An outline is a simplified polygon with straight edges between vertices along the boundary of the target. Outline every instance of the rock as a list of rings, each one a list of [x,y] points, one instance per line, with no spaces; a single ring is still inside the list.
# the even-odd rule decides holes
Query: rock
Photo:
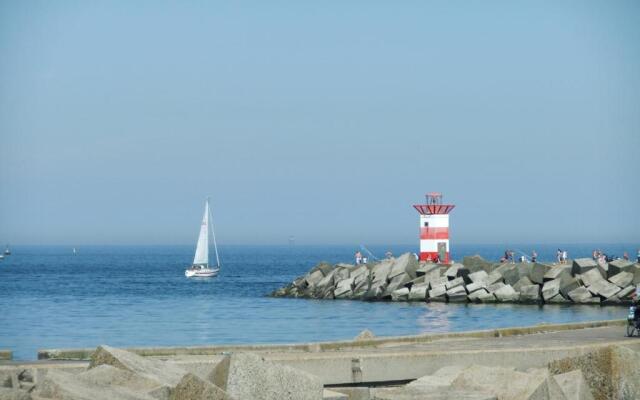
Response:
[[[316,286],[325,276],[322,271],[323,270],[318,269],[314,269],[305,276],[305,279],[307,286],[312,288]]]
[[[394,290],[391,294],[391,299],[394,301],[407,301],[409,296],[410,290],[411,289],[405,288],[399,288],[401,289]]]
[[[615,260],[608,263],[610,277],[620,273],[621,272],[628,272],[632,270],[634,264],[630,261],[629,260],[619,259],[620,260]]]
[[[466,286],[467,291],[470,293],[471,293],[480,289],[486,288],[486,284],[484,282],[480,282],[478,283],[471,283],[467,285]]]
[[[568,300],[560,294],[557,294],[557,295],[547,300],[544,300],[548,303],[553,304],[557,304],[570,303],[570,300]]]
[[[334,295],[336,299],[341,298],[346,298],[350,297],[353,293],[352,288],[353,290],[354,280],[353,278],[349,278],[338,281],[334,290]]]
[[[464,284],[464,280],[461,276],[450,281],[446,282],[445,287],[446,285],[447,290],[454,288],[458,286],[462,286]]]
[[[560,291],[560,293],[566,298],[570,298],[569,293],[574,290],[580,287],[582,287],[581,286],[578,280],[574,277],[565,280],[561,280]]]
[[[316,377],[305,372],[283,365],[265,360],[258,355],[250,353],[234,353],[224,359],[216,368],[213,375],[213,383],[235,399],[270,400],[318,400],[322,395],[323,386],[321,381]]]
[[[515,371],[513,368],[493,367],[474,365],[465,369],[452,383],[451,388],[471,390],[494,395],[499,399],[504,400],[565,400],[561,389],[555,381],[549,377],[548,372],[544,369],[530,370],[526,372]]]
[[[95,368],[102,365],[108,365],[134,373],[140,377],[171,387],[175,387],[182,379],[187,372],[182,368],[170,362],[165,362],[153,359],[145,358],[130,352],[105,345],[100,345],[92,355],[90,360],[89,369]]]
[[[401,274],[394,276],[387,285],[383,294],[383,298],[390,298],[393,291],[404,287],[406,283],[410,282],[412,278],[409,274],[405,273],[401,273]]]
[[[447,284],[449,282],[446,276],[442,277],[440,277],[429,282],[430,284],[430,289],[432,289],[439,286],[443,286]]]
[[[479,289],[475,291],[470,293],[467,297],[469,301],[474,302],[480,302],[480,298],[486,296],[490,295],[493,296],[493,295],[488,293],[486,289]]]
[[[637,263],[627,272],[634,273],[633,284],[637,286],[640,285],[640,263]]]
[[[559,264],[549,268],[548,271],[544,275],[544,281],[558,279],[564,278],[568,280],[571,276],[571,265],[563,265]]]
[[[23,390],[3,387],[0,387],[0,400],[31,400],[31,397],[28,392]]]
[[[395,259],[389,273],[388,277],[393,278],[401,274],[406,274],[410,276],[410,280],[417,277],[416,272],[419,265],[415,257],[410,253],[405,253],[396,259]]]
[[[480,293],[476,298],[478,302],[485,303],[493,303],[497,301],[496,297],[491,293],[487,291],[484,292],[486,293]]]
[[[506,285],[502,282],[497,282],[486,287],[486,288],[489,293],[493,293],[501,288],[505,286]]]
[[[211,383],[193,374],[189,373],[182,378],[182,379],[171,393],[170,396],[170,400],[232,400],[234,399],[223,390]]]
[[[17,389],[19,386],[19,376],[24,370],[20,368],[11,368],[9,369],[0,369],[0,387]]]
[[[375,335],[370,330],[366,329],[364,330],[354,338],[355,341],[368,340],[375,338]]]
[[[598,267],[597,263],[593,259],[589,258],[580,258],[578,259],[574,259],[573,261],[571,273],[574,275],[579,274],[581,275],[593,269],[597,269]]]
[[[465,256],[462,261],[462,264],[473,273],[483,269],[487,274],[490,270],[492,264],[485,260],[479,255],[472,256]]]
[[[569,357],[549,363],[549,370],[553,375],[562,374],[577,370],[581,371],[589,387],[591,393],[595,399],[640,399],[640,358],[637,352],[623,346],[608,346],[573,357]]]
[[[609,273],[609,266],[607,262],[605,261],[598,261],[596,262],[598,270],[605,279],[610,276]]]
[[[511,285],[506,285],[493,292],[494,296],[501,302],[506,302],[517,301],[519,297],[519,293],[515,291]]]
[[[610,282],[622,288],[626,287],[632,284],[633,280],[633,274],[629,272],[623,271],[620,272],[614,275],[609,278],[609,282]]]
[[[483,270],[481,270],[476,272],[468,274],[468,278],[472,281],[470,282],[478,284],[481,283],[485,283],[487,280],[488,276],[489,276],[487,272]]]
[[[327,389],[323,389],[322,398],[324,400],[349,400],[349,396],[345,394],[337,392]]]
[[[560,293],[561,278],[556,278],[556,279],[545,282],[542,289],[542,298],[546,301],[554,297]]]
[[[567,400],[594,400],[593,396],[583,375],[580,369],[573,371],[553,376],[553,378],[560,388]]]
[[[34,394],[39,397],[68,400],[110,400],[114,399],[129,400],[154,400],[155,398],[149,394],[136,391],[104,381],[101,382],[94,379],[100,377],[95,375],[89,377],[83,376],[83,374],[76,375],[54,369],[50,369],[42,383],[39,384]],[[108,366],[100,368],[102,372],[108,369],[114,370],[118,368]]]
[[[393,260],[384,260],[379,263],[374,265],[371,270],[372,283],[379,282],[381,281],[386,282],[390,272],[393,265]]]
[[[523,302],[536,302],[536,303],[540,301],[540,286],[535,284],[533,285],[522,286],[520,289],[520,301]]]
[[[595,282],[600,281],[605,279],[598,269],[592,269],[580,275],[580,279],[584,284],[586,286],[590,286],[594,284]]]
[[[631,296],[635,291],[635,286],[631,285],[626,287],[616,294],[616,296],[622,300],[629,299],[631,298]]]
[[[529,277],[533,283],[542,284],[544,283],[544,277],[551,267],[547,265],[539,263],[533,263],[531,269]]]
[[[417,269],[416,270],[416,276],[423,276],[436,275],[436,277],[440,277],[440,272],[439,267],[437,264],[429,263],[420,263]]]
[[[496,283],[503,283],[503,277],[499,272],[495,271],[492,271],[488,276],[485,282],[488,286],[492,285]]]
[[[621,288],[603,279],[597,281],[592,285],[587,288],[593,295],[600,296],[605,299],[609,298],[613,296],[619,292]]]
[[[444,299],[447,290],[445,285],[441,285],[435,287],[428,291],[429,299],[433,300],[436,298],[441,297]]]
[[[591,292],[587,288],[583,287],[579,287],[568,293],[568,297],[575,303],[589,303],[594,302]]]
[[[461,285],[457,286],[456,286],[446,291],[447,296],[462,295],[466,298],[467,293],[464,286]]]
[[[513,285],[512,285],[515,291],[520,291],[520,289],[522,286],[526,286],[534,284],[533,283],[529,278],[525,276],[526,277],[522,277]]]
[[[429,288],[429,284],[427,283],[422,283],[424,284],[413,285],[410,290],[410,292],[408,298],[409,301],[425,301],[427,297],[427,293]]]
[[[351,267],[347,265],[341,264],[343,265],[339,264],[334,267],[334,278],[336,282],[350,278]]]
[[[319,271],[323,274],[322,275],[326,277],[328,275],[333,271],[334,267],[330,264],[326,262],[321,262],[315,266],[310,272],[311,273],[318,271]]]

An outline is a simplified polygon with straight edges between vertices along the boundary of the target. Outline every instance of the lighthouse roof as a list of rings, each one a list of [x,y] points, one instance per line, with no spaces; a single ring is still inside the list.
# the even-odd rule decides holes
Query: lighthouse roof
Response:
[[[419,213],[423,215],[444,214],[448,214],[456,205],[444,204],[422,204],[420,205],[415,205],[413,206]]]

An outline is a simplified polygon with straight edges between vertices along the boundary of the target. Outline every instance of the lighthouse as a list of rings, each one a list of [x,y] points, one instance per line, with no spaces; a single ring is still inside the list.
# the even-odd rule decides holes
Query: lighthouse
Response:
[[[413,205],[420,215],[420,260],[444,263],[450,263],[449,226],[449,214],[455,205],[442,203],[442,194],[436,192],[426,193],[426,204]]]

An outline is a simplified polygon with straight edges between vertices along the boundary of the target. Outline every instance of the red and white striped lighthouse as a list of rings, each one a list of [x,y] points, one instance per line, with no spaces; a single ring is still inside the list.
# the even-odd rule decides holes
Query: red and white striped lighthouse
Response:
[[[420,214],[420,260],[446,263],[450,263],[449,230],[449,213],[456,206],[449,204],[442,204],[442,193],[433,192],[426,194],[426,204],[414,205],[414,207]]]

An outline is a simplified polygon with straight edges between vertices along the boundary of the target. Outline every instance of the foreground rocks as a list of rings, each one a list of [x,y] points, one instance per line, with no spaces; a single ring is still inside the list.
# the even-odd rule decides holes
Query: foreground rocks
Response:
[[[478,256],[465,257],[462,262],[449,265],[419,263],[412,254],[407,253],[395,259],[388,259],[375,263],[357,266],[342,264],[332,266],[326,263],[319,264],[308,273],[298,278],[288,285],[275,291],[271,295],[275,297],[292,297],[322,299],[349,299],[371,301],[424,301],[462,303],[494,303],[561,304],[565,303],[626,305],[631,303],[631,297],[640,281],[640,265],[618,260],[602,266],[590,259],[576,259],[570,264],[520,263],[516,264],[500,263],[491,263]]]

